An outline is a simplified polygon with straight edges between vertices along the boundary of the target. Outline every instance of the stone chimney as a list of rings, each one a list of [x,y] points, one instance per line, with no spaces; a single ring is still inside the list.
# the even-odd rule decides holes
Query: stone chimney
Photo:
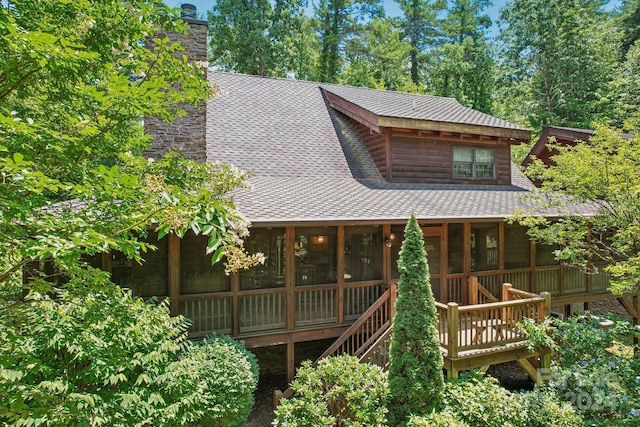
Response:
[[[184,155],[190,159],[202,162],[206,161],[206,104],[198,107],[187,105],[183,107],[186,112],[184,116],[177,118],[171,123],[166,123],[157,117],[144,117],[144,131],[152,137],[151,145],[145,152],[145,157],[159,158],[170,150],[176,148],[182,151]],[[196,7],[190,4],[182,4],[181,19],[187,23],[188,30],[186,34],[170,32],[166,34],[170,41],[179,41],[185,50],[176,54],[181,55],[186,55],[189,60],[195,62],[207,62],[207,42],[208,22],[196,19],[197,14]],[[148,44],[151,49],[151,44],[148,40]]]

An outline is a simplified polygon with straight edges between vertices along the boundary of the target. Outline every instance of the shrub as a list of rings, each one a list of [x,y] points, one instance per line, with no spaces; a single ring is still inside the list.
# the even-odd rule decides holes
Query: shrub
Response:
[[[283,399],[276,410],[275,426],[315,427],[320,426],[383,426],[387,424],[385,404],[388,393],[386,382],[386,375],[378,366],[358,362],[357,358],[347,355],[343,355],[322,359],[316,368],[311,367],[311,362],[307,361],[298,369],[296,378],[291,384],[295,395],[290,399]]]
[[[405,229],[405,235],[398,264],[400,275],[390,352],[389,381],[390,394],[389,417],[392,425],[405,423],[412,414],[424,414],[436,407],[440,399],[444,385],[442,357],[437,332],[437,315],[429,278],[429,273],[422,232],[413,213]]]
[[[630,328],[627,322],[616,322],[612,328],[602,329],[598,319],[588,315],[571,318],[566,322],[556,322],[557,327],[552,337],[558,344],[558,349],[555,353],[549,386],[563,399],[570,403],[586,417],[599,420],[634,418],[639,422],[638,413],[640,409],[640,361],[629,355],[610,351],[617,339],[622,339],[630,333]]]
[[[407,427],[469,427],[468,424],[460,420],[458,416],[446,410],[442,412],[434,412],[427,416],[412,416],[407,424]]]
[[[457,382],[447,382],[442,403],[445,408],[473,427],[486,427],[525,426],[526,416],[523,406],[518,396],[500,386],[495,378],[488,377],[480,379],[472,378]]]
[[[523,406],[525,415],[525,427],[545,427],[549,426],[560,427],[579,427],[585,424],[582,418],[569,403],[561,401],[559,397],[552,391],[548,389],[537,388],[531,392],[523,392],[518,395]]]
[[[66,285],[77,289],[73,294],[64,289],[55,297],[32,293],[12,311],[12,315],[24,317],[22,322],[5,321],[0,329],[0,425],[142,425],[169,426],[205,423],[209,425],[241,425],[240,418],[245,417],[257,379],[255,364],[246,352],[228,338],[215,338],[196,346],[185,338],[189,324],[183,316],[171,317],[166,302],[148,304],[116,286],[107,286],[101,291],[79,292],[80,283],[71,282]],[[20,327],[27,319],[30,328]]]
[[[209,338],[195,345],[191,346],[183,358],[170,368],[178,375],[176,386],[180,389],[179,395],[187,395],[189,390],[200,390],[199,399],[193,399],[194,404],[184,407],[185,411],[195,412],[202,415],[193,425],[234,427],[244,426],[254,404],[254,392],[257,386],[259,373],[258,366],[255,356],[240,344],[227,336]]]

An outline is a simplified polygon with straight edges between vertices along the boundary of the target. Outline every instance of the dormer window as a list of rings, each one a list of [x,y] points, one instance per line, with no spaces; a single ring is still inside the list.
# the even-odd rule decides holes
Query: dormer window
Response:
[[[495,150],[486,148],[453,147],[453,174],[454,178],[495,179]]]

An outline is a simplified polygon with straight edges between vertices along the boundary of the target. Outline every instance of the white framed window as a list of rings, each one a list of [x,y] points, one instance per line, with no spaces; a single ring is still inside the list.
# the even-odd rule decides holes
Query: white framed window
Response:
[[[453,147],[453,178],[460,178],[495,179],[495,150],[486,148]]]

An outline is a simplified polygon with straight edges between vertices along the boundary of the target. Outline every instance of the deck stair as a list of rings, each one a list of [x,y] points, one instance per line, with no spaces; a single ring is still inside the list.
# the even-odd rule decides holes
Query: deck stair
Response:
[[[322,358],[343,354],[349,354],[358,357],[364,354],[390,329],[393,317],[393,313],[395,302],[395,286],[392,286],[383,293],[348,329],[319,357],[311,364],[314,368]],[[276,407],[281,398],[288,398],[293,395],[293,391],[290,386],[283,392],[276,390],[274,394],[274,403]]]

